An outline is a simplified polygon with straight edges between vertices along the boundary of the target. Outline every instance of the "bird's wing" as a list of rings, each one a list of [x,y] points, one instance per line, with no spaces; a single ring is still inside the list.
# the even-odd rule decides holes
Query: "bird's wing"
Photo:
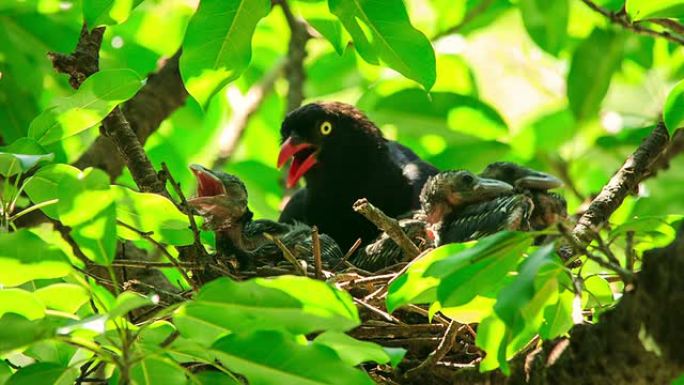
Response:
[[[288,223],[292,223],[296,221],[306,222],[306,207],[307,189],[301,189],[293,194],[285,206],[279,218],[278,222]]]
[[[388,146],[391,159],[395,164],[399,165],[404,176],[408,179],[413,191],[414,200],[413,205],[416,209],[419,205],[418,197],[422,188],[429,176],[437,174],[439,170],[429,163],[421,159],[409,148],[394,141],[387,141]]]

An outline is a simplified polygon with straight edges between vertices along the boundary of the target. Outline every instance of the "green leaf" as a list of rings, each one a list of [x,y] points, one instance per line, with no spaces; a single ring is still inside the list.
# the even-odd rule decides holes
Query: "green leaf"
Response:
[[[157,194],[136,192],[123,186],[110,186],[116,202],[117,219],[122,222],[144,232],[151,232],[153,239],[166,244],[175,245],[190,245],[194,240],[187,215],[183,213],[168,199]],[[134,240],[140,239],[139,234],[120,226],[118,234],[122,238]]]
[[[229,82],[237,78],[247,67],[251,59],[251,40],[257,23],[270,12],[271,4],[270,0],[202,0],[194,16],[190,20],[184,40],[180,62],[180,71],[187,90],[201,105],[206,106],[210,98]]]
[[[621,34],[612,30],[604,30],[596,28],[588,38],[581,42],[573,54],[571,65],[567,80],[567,94],[571,110],[578,120],[587,120],[595,118],[601,107],[601,103],[607,92],[614,72],[618,69],[622,61],[623,47],[623,38]]]
[[[76,177],[69,174],[64,175],[58,186],[58,214],[62,223],[72,228],[71,233],[85,255],[90,259],[99,264],[109,264],[113,260],[116,249],[116,209],[113,197],[109,187],[109,176],[102,170],[90,168],[85,170]]]
[[[8,365],[6,361],[0,361],[0,385],[4,385],[9,377],[12,375],[12,370],[10,366]]]
[[[682,80],[670,91],[664,105],[663,114],[663,119],[668,130],[671,136],[678,128],[684,127],[684,80]]]
[[[506,326],[503,321],[496,316],[495,313],[483,320],[478,327],[476,338],[476,345],[486,352],[485,358],[480,363],[479,368],[481,372],[492,370],[501,367],[504,374],[507,369],[507,363],[505,359],[501,360],[499,358],[498,352],[506,337]]]
[[[33,233],[26,229],[20,229],[19,231],[10,233],[0,233],[0,286],[9,287],[16,286],[29,281],[37,279],[59,278],[68,275],[71,270],[66,254],[56,246],[49,244]]]
[[[54,153],[46,154],[45,149],[32,139],[28,138],[21,138],[7,146],[0,147],[0,176],[10,177],[18,173],[23,173],[29,170],[41,162],[52,161],[54,157]]]
[[[571,329],[574,323],[573,320],[573,303],[575,295],[574,293],[568,290],[564,290],[559,296],[557,303],[546,307],[544,311],[544,322],[539,331],[540,336],[544,339],[547,340],[556,338],[564,334]]]
[[[13,288],[15,289],[0,289],[0,316],[1,316],[7,313],[14,313],[25,317],[30,320],[41,318],[45,316],[45,307],[34,294],[25,290]]]
[[[355,366],[365,362],[374,362],[380,364],[391,363],[394,368],[403,358],[406,352],[406,349],[396,349],[388,351],[389,348],[384,348],[377,344],[365,341],[360,341],[341,332],[328,331],[320,335],[313,340],[314,344],[320,344],[328,347],[334,350],[338,355],[342,361],[351,366]]]
[[[359,53],[366,61],[372,64],[377,64],[376,56],[383,60],[389,66],[406,77],[415,81],[422,85],[425,90],[430,90],[436,81],[436,72],[435,55],[430,42],[423,34],[412,26],[403,1],[399,0],[375,1],[347,0],[329,0],[328,4],[331,12],[337,16],[350,34]]]
[[[635,21],[652,18],[684,18],[684,2],[680,0],[626,0],[626,10],[633,21]]]
[[[226,374],[216,371],[208,371],[208,370],[196,374],[195,379],[202,385],[242,385],[239,381],[233,377],[229,376]]]
[[[426,271],[425,275],[439,277],[441,281],[437,289],[437,298],[443,307],[450,307],[463,305],[474,299],[476,295],[488,292],[500,284],[504,278],[517,264],[524,251],[531,245],[532,237],[528,234],[517,232],[502,232],[479,240],[475,246],[453,255],[435,263]]]
[[[67,175],[73,179],[77,178],[81,171],[74,167],[64,164],[53,164],[41,168],[25,182],[24,190],[30,198],[32,202],[37,203],[57,199],[59,195],[59,184],[63,178]],[[40,209],[49,217],[53,219],[59,219],[58,214],[58,205],[47,205]]]
[[[53,326],[44,319],[30,320],[25,317],[15,313],[6,313],[0,317],[0,354],[12,351],[23,347],[38,341],[48,338],[53,335],[55,330]]]
[[[202,287],[195,299],[181,306],[174,316],[174,322],[184,336],[210,344],[218,337],[230,331],[235,332],[262,329],[283,329],[295,334],[307,334],[315,331],[330,330],[345,331],[357,326],[360,322],[356,309],[348,293],[338,290],[323,282],[301,277],[284,276],[271,279],[257,279],[241,282],[237,282],[227,278],[218,279]]]
[[[91,29],[103,25],[113,25],[123,23],[129,16],[132,10],[144,0],[84,0],[83,5],[83,13],[87,26]]]
[[[472,300],[465,304],[459,306],[449,307],[440,307],[439,310],[441,313],[454,320],[464,324],[467,323],[478,323],[493,313],[493,307],[496,301],[495,298],[480,295],[476,295]]]
[[[131,368],[131,379],[134,384],[139,385],[156,385],[160,384],[169,385],[184,385],[188,384],[184,369],[172,360],[159,357],[148,357],[139,362]]]
[[[155,295],[151,296],[147,296],[131,291],[125,291],[117,297],[113,307],[110,311],[108,315],[111,320],[125,315],[134,310],[142,307],[154,305],[158,303],[158,296]]]
[[[532,40],[541,48],[550,54],[557,55],[564,46],[567,38],[568,17],[569,11],[569,4],[568,0],[556,0],[552,1],[542,0],[521,0],[519,5],[525,27]]]
[[[97,72],[86,79],[78,90],[72,95],[68,97],[55,99],[52,105],[46,109],[32,121],[29,130],[29,136],[42,145],[53,143],[77,134],[84,130],[101,122],[116,106],[134,96],[142,85],[142,80],[135,71],[127,69],[111,69]]]
[[[90,299],[89,292],[81,286],[75,284],[63,283],[56,283],[39,289],[34,292],[37,298],[39,299],[49,308],[62,311],[69,313],[76,313],[77,310]]]
[[[587,301],[586,308],[597,307],[602,307],[611,305],[614,301],[614,298],[612,290],[608,281],[600,276],[596,275],[592,275],[584,280],[584,289],[583,294],[587,293]]]
[[[32,385],[41,384],[64,385],[72,385],[81,373],[77,367],[65,367],[61,365],[53,363],[43,363],[39,362],[28,366],[22,367],[9,378],[5,385]]]
[[[250,334],[232,334],[217,341],[211,348],[216,354],[219,362],[231,370],[244,375],[251,385],[281,384],[334,385],[372,385],[373,381],[363,372],[348,365],[331,348],[315,343],[306,345],[296,342],[292,336],[276,331],[265,331],[261,330]]]
[[[439,283],[439,279],[425,275],[425,272],[434,262],[442,260],[450,256],[460,252],[472,246],[472,243],[455,243],[442,246],[427,253],[412,262],[409,268],[401,275],[393,280],[388,289],[388,294],[386,300],[386,305],[387,309],[390,313],[402,306],[410,303],[417,304],[434,302],[436,299],[436,289]]]
[[[338,54],[339,56],[343,55],[345,48],[347,42],[343,40],[342,25],[338,20],[315,17],[307,18],[309,24],[324,37],[325,37]]]

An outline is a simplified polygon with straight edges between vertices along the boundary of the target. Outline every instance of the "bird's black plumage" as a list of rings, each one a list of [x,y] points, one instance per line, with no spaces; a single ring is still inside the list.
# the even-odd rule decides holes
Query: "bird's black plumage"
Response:
[[[235,176],[221,172],[215,172],[194,164],[191,168],[198,179],[198,197],[189,199],[188,203],[205,218],[205,227],[216,232],[216,249],[223,255],[236,257],[242,269],[250,266],[256,261],[274,261],[282,258],[282,252],[271,238],[276,236],[297,258],[313,261],[311,227],[301,223],[286,224],[263,219],[253,220],[253,213],[249,210],[247,190],[243,182]],[[332,263],[339,261],[344,255],[333,239],[324,233],[319,235],[322,260]]]
[[[295,194],[284,209],[279,221],[286,222],[297,220],[310,225],[317,225],[321,231],[333,237],[343,249],[349,248],[359,237],[365,243],[372,241],[379,233],[378,229],[352,209],[353,202],[361,198],[366,198],[389,216],[396,217],[418,207],[418,194],[427,177],[438,172],[434,167],[423,161],[409,149],[395,142],[386,140],[379,129],[364,114],[354,107],[345,103],[330,102],[308,104],[288,114],[281,127],[283,145],[279,159],[280,166],[289,158],[293,159],[287,184],[294,184],[302,175],[306,182],[306,187]]]

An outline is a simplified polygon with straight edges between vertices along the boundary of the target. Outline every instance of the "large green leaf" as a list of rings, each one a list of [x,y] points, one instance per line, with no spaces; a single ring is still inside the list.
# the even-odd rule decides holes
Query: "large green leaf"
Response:
[[[332,331],[328,331],[315,338],[314,344],[322,344],[332,349],[337,353],[341,360],[351,366],[355,366],[365,362],[374,362],[380,364],[391,363],[394,367],[401,361],[407,350],[401,349],[396,349],[384,348],[377,344],[365,341],[360,341],[344,333]]]
[[[436,301],[436,289],[439,283],[439,279],[430,276],[426,276],[425,272],[434,262],[442,260],[450,256],[458,253],[467,248],[472,246],[472,243],[455,243],[443,246],[433,250],[413,261],[408,269],[401,275],[392,281],[388,289],[386,304],[387,309],[390,313],[402,306],[411,303],[428,303]]]
[[[83,0],[83,10],[84,18],[89,28],[94,28],[103,25],[112,25],[122,23],[128,18],[133,8],[140,4],[143,0]]]
[[[573,54],[572,61],[567,80],[567,94],[571,110],[578,120],[587,120],[595,118],[601,107],[601,103],[607,92],[614,72],[618,69],[622,61],[623,49],[623,36],[618,32],[611,30],[605,30],[596,28],[588,38],[581,42]]]
[[[1,316],[7,313],[14,313],[25,317],[32,320],[41,318],[45,316],[45,305],[32,293],[22,289],[12,288],[14,289],[0,289],[0,316]]]
[[[684,127],[684,80],[678,83],[669,93],[663,109],[663,118],[666,126],[671,135],[673,134],[676,129]]]
[[[35,342],[48,338],[54,334],[54,327],[44,319],[30,320],[23,316],[15,313],[6,313],[0,317],[0,354],[2,354],[28,345]]]
[[[39,279],[57,278],[69,275],[71,268],[68,259],[65,253],[55,245],[48,244],[35,234],[26,229],[20,229],[19,231],[10,233],[0,233],[0,285],[6,287],[13,287],[32,280]]]
[[[540,329],[540,336],[544,339],[554,339],[566,333],[573,325],[573,309],[574,293],[568,290],[564,290],[559,296],[558,301],[555,305],[547,306],[544,311],[544,323]]]
[[[251,59],[251,42],[254,31],[259,20],[268,14],[271,8],[271,2],[267,0],[203,0],[194,16],[190,20],[183,44],[183,53],[180,60],[180,71],[188,92],[202,105],[206,105],[211,97],[229,82],[237,78],[247,67]]]
[[[72,385],[80,374],[80,370],[76,367],[65,367],[61,365],[53,363],[45,363],[39,362],[28,366],[22,367],[9,378],[5,385],[32,385],[41,384],[64,385]]]
[[[408,78],[414,80],[420,84],[427,90],[431,89],[435,82],[436,76],[435,54],[429,40],[419,31],[412,26],[403,1],[399,0],[375,1],[351,0],[329,0],[328,4],[331,12],[337,16],[350,34],[360,55],[369,63],[376,64],[377,60],[376,56],[383,60],[389,66]]]
[[[38,203],[58,198],[59,194],[59,182],[67,175],[75,179],[82,172],[78,169],[66,164],[54,164],[43,167],[39,170],[26,181],[24,190],[34,203]],[[53,219],[58,219],[58,212],[57,205],[50,205],[40,208],[46,215]]]
[[[521,0],[519,4],[522,15],[523,21],[529,35],[539,47],[556,56],[564,46],[567,36],[569,5],[568,0],[556,0],[552,1],[542,0]]]
[[[0,148],[0,176],[10,177],[18,173],[22,173],[29,170],[38,164],[45,161],[50,161],[54,158],[54,154],[46,154],[46,151],[36,142],[29,138],[21,138],[9,145]]]
[[[56,283],[51,285],[40,288],[33,293],[49,308],[71,313],[76,313],[77,310],[90,299],[89,291],[79,285],[67,283]]]
[[[355,385],[359,384],[372,385],[373,381],[363,372],[347,364],[331,349],[324,345],[315,343],[306,345],[296,342],[292,336],[276,331],[257,331],[250,334],[243,334],[235,333],[218,340],[211,348],[215,353],[219,362],[231,370],[244,375],[252,385],[296,384],[309,385]]]
[[[144,232],[151,233],[152,238],[160,242],[173,245],[190,245],[193,241],[193,236],[187,215],[183,213],[168,199],[157,194],[136,192],[130,189],[120,186],[111,186],[111,190],[115,197],[116,203],[117,219],[122,222]],[[123,227],[119,227],[119,236],[128,239],[140,239],[139,235]]]
[[[147,296],[131,291],[125,291],[117,297],[113,307],[109,312],[108,316],[112,319],[123,316],[134,310],[142,307],[154,305],[158,303],[158,296]]]
[[[301,277],[283,276],[272,279],[255,279],[243,282],[237,282],[227,278],[223,278],[213,281],[202,288],[195,299],[183,305],[175,314],[174,321],[183,335],[209,344],[221,335],[230,331],[235,332],[262,329],[283,329],[296,334],[307,334],[315,331],[330,330],[346,331],[360,323],[356,309],[349,295],[323,282]]]
[[[626,0],[626,10],[629,15],[634,21],[652,18],[684,18],[684,2],[680,0]]]
[[[102,264],[108,264],[113,260],[116,249],[116,209],[113,197],[109,187],[109,176],[101,170],[89,168],[85,170],[76,177],[66,173],[58,184],[58,212],[60,220],[72,229],[71,234],[87,257],[97,263]]]
[[[131,378],[134,385],[155,385],[159,384],[170,385],[184,385],[188,384],[184,369],[172,360],[153,356],[144,359],[131,367]]]
[[[68,97],[55,99],[52,105],[46,109],[32,121],[29,130],[29,136],[43,145],[53,143],[74,135],[101,122],[116,106],[134,96],[142,85],[142,80],[135,71],[127,69],[112,69],[99,71],[86,79],[76,93]]]

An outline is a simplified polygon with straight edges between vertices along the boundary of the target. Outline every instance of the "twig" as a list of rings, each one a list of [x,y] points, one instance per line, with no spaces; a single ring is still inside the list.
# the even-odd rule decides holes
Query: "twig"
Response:
[[[481,14],[485,12],[493,2],[493,0],[482,0],[480,4],[469,11],[458,24],[438,33],[432,37],[432,41],[437,40],[445,36],[457,33],[466,25],[471,22],[475,19]]]
[[[117,224],[122,226],[134,232],[152,244],[160,250],[179,271],[190,285],[192,286],[194,291],[198,291],[199,288],[196,282],[192,279],[190,277],[184,267],[180,263],[166,248],[166,247],[153,238],[151,232],[145,232],[138,229],[119,220],[117,220]]]
[[[195,263],[179,262],[175,264],[171,262],[158,262],[150,261],[130,260],[122,259],[120,260],[116,260],[111,263],[111,266],[116,267],[126,267],[146,269],[153,268],[160,268],[177,267],[179,266],[190,269],[203,269],[204,267]]]
[[[390,238],[401,247],[405,255],[406,259],[411,260],[420,254],[420,250],[418,248],[408,237],[401,228],[397,220],[389,217],[386,215],[379,209],[371,204],[367,199],[364,198],[354,202],[353,209],[365,217],[381,230],[387,233]]]
[[[672,19],[662,18],[655,18],[647,20],[650,22],[662,26],[671,30],[679,34],[684,34],[684,25]]]
[[[634,247],[634,243],[635,231],[628,231],[626,234],[626,239],[625,254],[626,262],[625,266],[628,271],[634,271],[634,266],[636,258],[636,253]]]
[[[52,219],[53,226],[60,234],[63,239],[71,246],[74,256],[78,258],[83,263],[87,268],[91,263],[90,259],[86,256],[70,233],[70,228],[64,225],[60,222]]]
[[[572,179],[569,174],[569,168],[568,162],[558,156],[557,159],[549,159],[549,161],[556,171],[559,177],[562,181],[565,186],[570,190],[580,202],[584,202],[586,198],[579,190]]]
[[[590,0],[582,0],[588,7],[607,18],[613,23],[622,26],[623,28],[631,30],[637,33],[656,37],[660,37],[681,45],[684,45],[684,38],[673,34],[668,31],[657,31],[643,26],[641,22],[631,22],[629,19],[627,14],[622,10],[618,12],[614,12],[602,7]]]
[[[266,238],[273,241],[283,254],[284,259],[291,263],[295,268],[299,274],[303,276],[307,276],[307,271],[303,268],[294,255],[288,248],[287,246],[283,244],[281,240],[277,237],[265,233]]]
[[[247,127],[250,120],[259,109],[266,97],[273,89],[275,82],[287,64],[287,60],[281,60],[267,73],[265,74],[260,83],[252,86],[244,97],[242,104],[239,109],[234,110],[231,119],[220,134],[218,154],[212,165],[212,169],[220,169],[228,162],[234,153]]]
[[[459,330],[462,329],[457,322],[451,321],[447,327],[443,337],[435,350],[418,366],[407,371],[405,375],[408,377],[417,375],[423,371],[431,368],[449,352],[453,347]]]
[[[572,236],[578,239],[581,243],[588,244],[594,237],[593,233],[602,226],[622,203],[629,193],[635,190],[639,182],[652,165],[654,161],[658,159],[668,144],[669,135],[662,121],[656,125],[652,133],[647,137],[605,186],[595,199],[591,203],[589,207],[581,217],[572,232]]]
[[[314,259],[315,269],[315,278],[320,280],[323,279],[321,254],[319,233],[317,226],[313,225],[311,234],[312,238],[312,251]]]
[[[349,258],[353,255],[360,245],[361,245],[362,241],[359,237],[345,254],[343,257],[331,270],[336,271],[340,266],[341,265],[345,264]]]
[[[357,298],[353,298],[353,301],[357,304],[363,307],[380,316],[387,321],[392,323],[403,324],[400,320],[388,313],[378,308],[373,306],[362,300]]]
[[[615,255],[610,248],[610,247],[603,239],[600,234],[601,233],[596,233],[595,238],[598,244],[598,248],[607,258],[610,262],[620,267],[620,263],[618,259]]]

